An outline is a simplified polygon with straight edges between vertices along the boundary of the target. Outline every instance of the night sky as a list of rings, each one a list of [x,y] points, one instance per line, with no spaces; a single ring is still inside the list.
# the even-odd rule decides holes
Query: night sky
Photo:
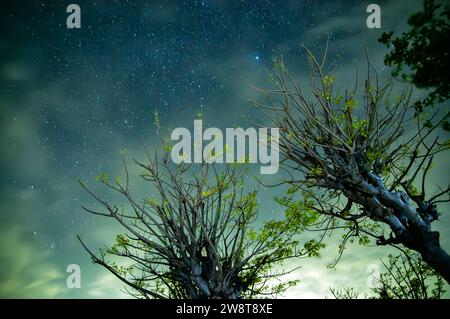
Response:
[[[248,101],[259,96],[250,86],[269,87],[267,76],[274,58],[282,55],[291,72],[302,81],[308,79],[305,55],[300,46],[304,45],[317,54],[321,53],[328,37],[330,41],[329,59],[337,62],[335,73],[343,87],[352,83],[356,69],[365,71],[364,43],[368,47],[373,64],[377,66],[382,77],[390,74],[383,65],[383,57],[387,51],[377,40],[383,31],[405,31],[408,16],[421,8],[421,1],[380,1],[382,29],[367,29],[366,22],[368,1],[221,1],[179,1],[175,2],[137,1],[2,1],[0,37],[0,176],[0,297],[84,298],[127,297],[121,291],[122,284],[100,266],[93,265],[74,237],[79,233],[92,248],[111,242],[122,229],[110,221],[82,212],[81,205],[93,205],[92,200],[82,190],[77,181],[80,177],[92,182],[101,171],[120,175],[121,151],[125,149],[129,158],[143,159],[142,139],[151,147],[156,147],[160,137],[174,127],[192,127],[194,119],[201,114],[205,125],[220,128],[251,125],[242,116],[263,121],[261,116]],[[367,265],[376,264],[389,252],[385,248],[349,246],[336,270],[325,267],[336,257],[337,250],[333,240],[320,259],[295,261],[303,267],[292,276],[301,279],[300,284],[284,295],[293,298],[330,296],[329,287],[355,286],[361,292],[367,291]],[[261,218],[280,214],[272,199],[280,190],[262,189],[260,195],[262,204]],[[66,288],[67,264],[81,265],[82,286],[79,290]],[[66,29],[67,5],[75,2],[81,6],[81,29]],[[432,182],[447,184],[449,167],[448,161],[436,159],[438,168]],[[444,217],[435,225],[442,233],[444,249],[450,249],[449,217]],[[157,110],[161,116],[162,131],[156,129],[153,113]],[[137,193],[148,191],[140,187]],[[132,169],[134,176],[140,171]]]

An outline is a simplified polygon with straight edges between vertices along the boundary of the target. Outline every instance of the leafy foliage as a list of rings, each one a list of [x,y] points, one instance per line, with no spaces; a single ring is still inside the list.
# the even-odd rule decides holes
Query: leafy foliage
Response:
[[[143,171],[140,178],[154,186],[151,195],[140,200],[134,199],[130,186],[128,169],[124,159],[125,177],[111,180],[106,172],[101,174],[95,179],[125,199],[125,204],[111,204],[94,193],[85,183],[80,183],[101,206],[104,211],[96,211],[83,207],[87,211],[93,214],[111,218],[124,227],[125,233],[117,235],[115,244],[110,247],[100,249],[99,255],[95,254],[80,240],[94,262],[104,267],[127,285],[129,293],[137,297],[156,298],[249,298],[280,294],[297,283],[296,279],[289,281],[276,280],[291,271],[282,269],[283,260],[303,256],[316,256],[322,246],[314,241],[308,241],[300,249],[298,241],[293,238],[301,229],[301,222],[291,223],[286,220],[271,220],[261,227],[255,225],[259,208],[256,190],[245,193],[244,182],[245,171],[239,165],[231,165],[221,169],[213,165],[201,165],[199,171],[187,164],[173,165],[168,159],[168,151],[160,158],[148,153],[148,163],[136,162]],[[285,215],[290,216],[298,214],[299,207],[292,207]],[[311,222],[305,219],[304,223]]]
[[[387,263],[382,261],[386,271],[380,275],[379,283],[372,288],[374,294],[373,298],[388,299],[440,299],[445,292],[445,280],[433,269],[428,265],[416,254],[409,252],[410,253],[397,255],[389,255]]]
[[[408,22],[410,30],[401,34],[401,36],[394,38],[393,32],[383,33],[378,41],[384,44],[393,50],[385,56],[385,63],[389,66],[395,66],[393,74],[411,82],[419,88],[431,88],[433,89],[425,99],[415,103],[416,112],[420,113],[424,111],[424,107],[428,107],[436,103],[443,102],[450,98],[450,77],[446,70],[450,69],[449,49],[450,19],[450,5],[435,4],[435,0],[424,0],[424,7],[423,11],[416,13],[409,18]],[[444,129],[449,130],[450,128],[448,121],[445,121]]]
[[[388,255],[387,262],[381,261],[384,267],[384,271],[379,276],[371,289],[371,293],[362,297],[373,299],[441,299],[446,291],[446,284],[444,279],[437,272],[424,262],[418,254],[410,251],[405,251],[397,255]],[[361,296],[353,287],[348,287],[341,290],[330,288],[332,295],[337,299],[354,299]]]
[[[273,126],[280,128],[280,149],[283,157],[282,166],[289,177],[276,185],[285,184],[290,186],[286,197],[279,198],[279,203],[287,207],[287,217],[292,216],[306,225],[305,229],[322,232],[322,239],[335,229],[343,232],[336,261],[329,266],[334,266],[342,254],[347,244],[356,241],[362,245],[390,245],[400,248],[408,248],[420,253],[425,261],[449,281],[450,277],[450,256],[440,247],[439,233],[431,229],[431,224],[439,217],[438,204],[450,201],[450,186],[442,188],[434,194],[429,194],[427,187],[429,173],[433,166],[434,156],[448,150],[448,143],[436,137],[434,133],[445,119],[435,120],[437,113],[427,119],[425,126],[423,116],[413,117],[410,110],[411,87],[394,94],[393,81],[381,82],[367,55],[368,69],[362,89],[357,81],[351,88],[339,88],[331,67],[325,65],[327,49],[320,61],[306,48],[310,65],[310,94],[306,94],[303,84],[296,81],[282,61],[276,60],[270,78],[273,88],[268,90],[260,90],[265,102],[254,101],[254,105],[272,121]],[[301,194],[301,200],[293,201],[292,194]],[[314,222],[309,223],[310,216],[314,216]]]

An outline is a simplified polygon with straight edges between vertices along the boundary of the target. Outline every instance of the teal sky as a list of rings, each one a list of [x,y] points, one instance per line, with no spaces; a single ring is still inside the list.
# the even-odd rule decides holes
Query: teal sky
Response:
[[[204,126],[220,128],[249,125],[241,116],[262,119],[248,101],[258,96],[249,86],[268,87],[267,72],[271,67],[272,58],[282,55],[294,76],[307,85],[307,70],[305,56],[299,46],[303,44],[319,54],[330,37],[329,59],[337,61],[335,72],[337,85],[343,89],[353,84],[356,69],[365,72],[364,43],[368,47],[372,61],[384,79],[391,71],[382,65],[387,50],[376,41],[383,31],[405,31],[407,18],[421,7],[421,1],[380,1],[382,29],[368,29],[366,23],[368,1],[265,1],[256,6],[255,1],[198,1],[153,3],[138,2],[104,1],[77,1],[81,8],[81,29],[67,30],[66,24],[68,1],[5,2],[1,12],[0,71],[0,142],[2,153],[0,160],[0,298],[127,298],[121,290],[122,284],[99,266],[93,265],[75,238],[79,233],[89,246],[95,248],[111,242],[122,229],[110,221],[84,213],[79,206],[94,204],[77,183],[78,177],[94,182],[95,176],[104,171],[117,176],[121,170],[120,151],[125,148],[129,157],[143,159],[142,137],[150,147],[156,148],[160,136],[153,122],[153,111],[160,111],[162,124],[167,127],[191,127],[198,111],[204,113]],[[337,241],[332,237],[321,258],[292,261],[287,266],[303,266],[291,276],[302,281],[284,295],[290,298],[319,298],[330,296],[329,288],[355,287],[361,293],[367,292],[368,270],[390,252],[387,248],[350,245],[335,270],[325,267],[337,256]],[[282,189],[261,188],[261,219],[281,215],[273,200]],[[448,184],[449,160],[444,156],[438,157],[430,181],[430,188]],[[443,215],[434,225],[441,233],[441,245],[450,252],[449,205],[439,208]],[[81,289],[66,288],[66,266],[77,263],[81,268]],[[136,181],[133,185],[139,195],[152,191]],[[252,167],[249,175],[258,173],[260,167]],[[421,97],[424,92],[415,91],[414,97]],[[281,177],[276,175],[267,179],[275,181]]]

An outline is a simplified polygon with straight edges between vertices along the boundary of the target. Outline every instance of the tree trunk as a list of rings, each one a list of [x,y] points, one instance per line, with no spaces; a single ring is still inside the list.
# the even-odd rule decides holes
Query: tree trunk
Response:
[[[346,196],[356,202],[360,203],[366,210],[370,219],[381,221],[388,225],[396,236],[396,242],[402,244],[406,247],[420,253],[424,261],[437,272],[450,284],[450,255],[440,247],[439,232],[431,231],[431,222],[436,219],[434,212],[433,217],[429,219],[422,217],[431,213],[430,208],[434,210],[433,206],[427,205],[416,210],[411,204],[412,200],[405,193],[387,190],[381,176],[369,175],[371,182],[365,181],[359,184],[363,189],[366,194],[370,194],[373,196],[358,196],[357,192],[347,192]]]
[[[416,241],[420,241],[420,245],[416,249],[421,255],[424,261],[443,277],[450,284],[450,256],[445,250],[441,248],[439,241],[439,232],[425,231]]]

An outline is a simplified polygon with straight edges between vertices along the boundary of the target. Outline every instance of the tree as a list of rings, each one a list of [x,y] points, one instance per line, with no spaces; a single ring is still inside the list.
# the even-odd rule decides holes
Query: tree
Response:
[[[301,86],[293,79],[282,60],[276,60],[274,73],[270,76],[274,89],[260,91],[265,97],[265,102],[254,101],[255,105],[271,119],[273,126],[280,128],[280,151],[283,157],[282,168],[290,176],[281,183],[290,185],[286,206],[294,205],[292,199],[297,193],[303,195],[299,200],[304,211],[310,214],[312,210],[320,214],[320,219],[310,229],[323,232],[323,236],[333,229],[345,230],[339,250],[338,261],[348,241],[358,240],[360,244],[367,245],[373,240],[379,245],[389,245],[400,248],[405,247],[420,253],[424,261],[450,282],[450,256],[440,246],[439,233],[431,229],[432,223],[438,219],[438,204],[449,201],[449,185],[433,193],[429,193],[427,181],[436,154],[447,151],[450,145],[448,141],[443,142],[434,134],[442,119],[427,127],[420,124],[421,119],[410,114],[410,104],[411,88],[405,89],[394,97],[392,80],[382,85],[368,58],[368,70],[363,87],[359,89],[357,81],[353,88],[339,92],[335,85],[335,79],[330,68],[325,68],[326,50],[321,63],[306,49],[310,65],[311,95],[305,95]],[[437,117],[437,112],[431,118]]]
[[[409,31],[402,33],[400,37],[393,38],[393,32],[383,33],[378,41],[384,44],[393,50],[385,56],[385,64],[389,66],[394,66],[393,74],[396,76],[400,75],[404,79],[411,82],[419,88],[432,88],[432,90],[423,101],[416,101],[414,105],[418,113],[422,113],[425,107],[429,107],[436,103],[444,102],[450,98],[450,79],[449,74],[445,70],[450,69],[449,43],[450,27],[450,5],[443,6],[439,4],[436,5],[434,0],[424,0],[424,10],[409,17],[408,23],[411,28]],[[448,121],[444,121],[444,128],[450,131],[450,126]],[[444,116],[448,117],[448,110]]]
[[[445,281],[438,273],[427,264],[423,262],[418,254],[409,253],[401,254],[394,256],[389,254],[387,263],[382,261],[386,271],[380,275],[379,282],[372,289],[373,294],[372,298],[383,299],[440,299],[445,292],[444,285]]]
[[[291,237],[300,229],[292,224],[274,220],[259,228],[254,227],[258,209],[257,192],[244,193],[244,172],[237,166],[227,166],[222,169],[206,164],[196,170],[190,165],[183,164],[177,165],[171,164],[167,152],[160,158],[152,155],[147,151],[148,163],[135,162],[144,170],[141,177],[152,185],[156,193],[140,201],[135,199],[130,188],[128,168],[124,159],[125,182],[121,182],[119,176],[112,180],[105,174],[101,174],[96,178],[108,188],[119,194],[124,198],[127,205],[113,204],[94,193],[85,182],[81,182],[82,187],[103,207],[101,211],[83,207],[87,212],[112,219],[122,225],[126,232],[117,236],[116,243],[111,247],[102,248],[97,256],[80,240],[94,262],[104,267],[128,286],[127,291],[134,296],[148,298],[248,298],[280,293],[295,284],[296,280],[273,284],[273,280],[290,271],[275,271],[271,268],[292,257],[316,255],[319,245],[309,241],[303,248],[297,246],[298,242]],[[117,258],[125,260],[126,264],[117,264]]]
[[[444,288],[445,284],[444,279],[433,269],[428,264],[424,263],[416,253],[407,251],[397,255],[388,255],[388,262],[381,261],[385,269],[380,275],[375,284],[371,289],[371,294],[365,297],[372,299],[440,299],[445,292]],[[341,290],[330,289],[333,296],[337,299],[351,299],[358,298],[359,295],[354,288],[345,288]]]

